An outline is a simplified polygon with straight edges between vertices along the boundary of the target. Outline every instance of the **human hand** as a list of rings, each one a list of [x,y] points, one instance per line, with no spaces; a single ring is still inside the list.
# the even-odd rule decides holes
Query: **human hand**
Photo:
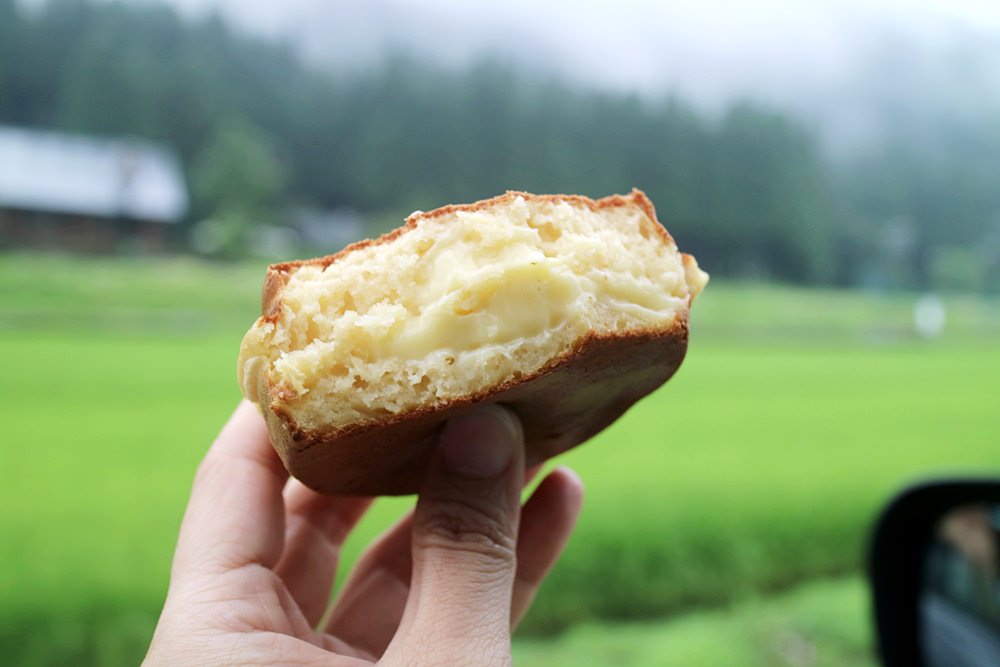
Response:
[[[523,436],[518,419],[502,407],[490,406],[451,421],[443,431],[416,508],[367,548],[339,593],[331,613],[324,615],[342,543],[371,502],[371,498],[321,496],[289,477],[269,443],[265,423],[252,403],[241,403],[199,467],[175,552],[168,596],[144,665],[331,665],[341,667],[373,665],[508,665],[511,661],[510,636],[570,536],[582,503],[582,485],[572,472],[562,467],[549,474],[522,509],[519,496],[525,481]]]

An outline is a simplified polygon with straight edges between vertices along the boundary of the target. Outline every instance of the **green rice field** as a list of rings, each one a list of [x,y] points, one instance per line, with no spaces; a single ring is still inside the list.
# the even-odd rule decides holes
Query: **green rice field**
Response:
[[[516,648],[519,665],[579,665],[583,656],[605,656],[594,665],[873,665],[862,571],[866,537],[877,509],[901,486],[920,477],[945,473],[1000,471],[1000,301],[944,296],[949,317],[942,337],[925,341],[912,334],[913,294],[882,295],[778,286],[712,283],[694,308],[690,354],[677,377],[592,441],[558,459],[580,472],[588,493],[579,528],[525,623]],[[164,595],[175,536],[195,466],[239,397],[234,376],[239,339],[255,317],[263,266],[211,265],[189,260],[80,260],[59,256],[0,256],[0,421],[3,425],[0,506],[0,663],[31,665],[130,665],[140,660]],[[406,498],[380,501],[348,546],[350,556],[413,501]]]

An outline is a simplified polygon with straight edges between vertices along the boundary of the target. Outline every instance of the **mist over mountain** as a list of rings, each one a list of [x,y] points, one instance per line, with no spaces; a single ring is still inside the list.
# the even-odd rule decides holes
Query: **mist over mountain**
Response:
[[[237,24],[287,43],[314,62],[338,71],[363,69],[402,51],[448,68],[469,68],[486,56],[502,59],[536,73],[619,93],[636,93],[649,99],[675,94],[704,112],[719,113],[734,100],[749,98],[795,114],[818,133],[830,155],[838,160],[866,152],[899,134],[928,132],[935,121],[978,122],[995,115],[1000,103],[1000,10],[985,3],[953,3],[837,0],[819,3],[798,3],[767,0],[750,4],[713,0],[696,4],[630,0],[618,3],[515,0],[505,3],[397,0],[328,3],[317,0],[290,0],[280,3],[257,0],[171,0],[190,15],[216,10]]]
[[[734,103],[749,102],[793,118],[813,135],[828,163],[849,239],[844,253],[878,255],[871,282],[929,285],[935,275],[962,274],[959,283],[980,285],[1000,279],[1000,198],[991,180],[1000,170],[1000,5],[969,0],[942,3],[931,0],[831,0],[809,3],[773,0],[750,3],[715,0],[693,3],[623,0],[617,3],[513,0],[502,4],[443,0],[383,0],[329,3],[318,0],[289,0],[280,4],[254,0],[171,0],[192,14],[213,7],[240,25],[281,40],[319,66],[338,72],[361,72],[402,52],[446,69],[468,70],[487,57],[505,62],[530,75],[657,103],[674,96],[705,118],[723,122]]]

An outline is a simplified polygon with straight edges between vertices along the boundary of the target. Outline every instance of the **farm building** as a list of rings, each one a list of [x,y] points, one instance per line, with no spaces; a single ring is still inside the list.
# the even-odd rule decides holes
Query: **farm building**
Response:
[[[169,150],[147,141],[129,138],[100,138],[0,126],[0,249],[41,248],[89,252],[112,252],[124,246],[153,252],[165,248],[173,228],[184,216],[188,203],[188,196],[179,162]]]

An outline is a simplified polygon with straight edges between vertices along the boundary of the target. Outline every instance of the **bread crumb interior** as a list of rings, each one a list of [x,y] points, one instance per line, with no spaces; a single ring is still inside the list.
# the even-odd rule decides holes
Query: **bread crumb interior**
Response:
[[[259,403],[266,387],[278,388],[284,409],[306,430],[377,419],[425,405],[441,404],[534,372],[571,350],[588,333],[628,332],[666,329],[684,311],[708,278],[690,258],[686,265],[676,247],[638,205],[604,207],[595,211],[580,202],[519,197],[500,199],[481,211],[460,210],[424,219],[388,243],[377,243],[348,252],[327,267],[306,265],[293,269],[280,293],[280,310],[274,322],[261,317],[244,337],[238,371],[245,396]]]

